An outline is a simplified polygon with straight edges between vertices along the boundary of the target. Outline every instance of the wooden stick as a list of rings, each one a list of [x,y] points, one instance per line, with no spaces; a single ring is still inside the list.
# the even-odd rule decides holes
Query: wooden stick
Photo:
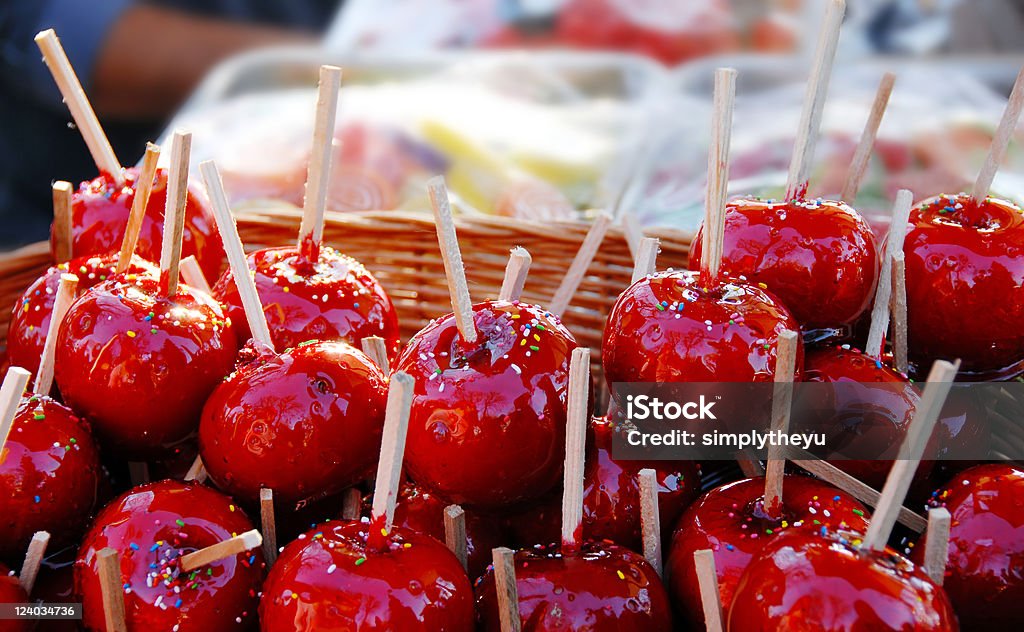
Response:
[[[1008,100],[1007,105],[992,142],[989,153],[971,191],[971,198],[980,203],[987,197],[993,181],[1002,161],[1009,143],[1012,138],[1022,111],[1024,107],[1024,68],[1018,75]]]
[[[188,191],[187,187],[191,144],[191,132],[174,131],[172,141],[170,166],[168,179],[160,265],[161,273],[161,285],[168,297],[173,298],[176,294],[179,281],[179,267],[181,255],[181,245]]]
[[[924,567],[925,571],[935,584],[942,586],[948,561],[948,551],[951,521],[951,514],[945,507],[937,507],[929,510],[926,537]]]
[[[180,569],[186,573],[196,569],[260,547],[263,541],[261,533],[254,529],[188,554],[181,558]]]
[[[354,521],[360,516],[360,510],[362,502],[362,496],[360,492],[357,488],[350,488],[344,493],[343,500],[342,517],[346,520]]]
[[[881,358],[884,345],[884,336],[888,330],[890,319],[890,299],[892,295],[892,275],[891,254],[902,251],[914,195],[909,190],[901,189],[897,194],[892,213],[892,223],[887,237],[872,311],[870,328],[865,348],[868,356],[877,360]]]
[[[129,475],[132,486],[135,487],[148,483],[150,481],[150,477],[148,463],[137,461],[128,461],[129,471]]]
[[[0,431],[0,464],[5,459],[4,446],[11,430],[21,399],[29,380],[31,373],[19,367],[10,367],[5,376],[0,391]]]
[[[656,271],[656,262],[660,246],[660,240],[657,238],[645,238],[641,239],[640,243],[634,256],[634,267],[631,282],[634,283],[652,274]]]
[[[502,285],[497,299],[508,301],[518,301],[521,297],[532,261],[530,253],[523,247],[517,246],[511,250]]]
[[[369,336],[361,340],[361,345],[363,352],[372,359],[385,374],[390,374],[390,365],[388,356],[386,343],[383,338],[376,336]]]
[[[119,556],[115,549],[108,547],[97,552],[97,565],[103,603],[105,629],[109,632],[127,632],[125,613],[124,597]]]
[[[723,617],[716,566],[713,552],[708,549],[694,551],[694,559],[703,609],[705,624],[707,632],[723,632]]]
[[[720,68],[715,71],[714,98],[708,165],[704,223],[702,239],[701,278],[705,288],[716,284],[723,256],[725,213],[729,173],[729,157],[735,96],[737,70],[730,68]]]
[[[116,270],[120,274],[125,273],[128,269],[137,244],[138,237],[145,216],[155,179],[160,151],[160,147],[152,143],[148,143],[136,184],[132,205],[122,241]]]
[[[194,255],[189,255],[181,260],[180,265],[181,277],[187,285],[208,295],[212,295],[212,289],[205,276]]]
[[[645,236],[641,225],[634,212],[630,211],[625,211],[621,218],[621,224],[624,236],[631,254],[636,262],[639,252],[641,241]]]
[[[566,419],[566,448],[564,466],[564,487],[562,503],[562,527],[561,540],[564,548],[572,549],[580,544],[583,503],[585,446],[588,421],[588,393],[590,381],[590,349],[578,347],[571,354]]]
[[[437,176],[428,181],[427,187],[433,211],[439,244],[452,303],[453,311],[459,333],[467,343],[474,343],[477,339],[477,333],[473,319],[472,303],[467,284],[462,256],[458,241],[447,190],[442,176]]]
[[[932,365],[924,392],[917,406],[911,423],[882,490],[880,498],[864,539],[863,547],[867,550],[883,551],[912,480],[959,367],[959,360],[954,364],[940,360]]]
[[[495,580],[501,632],[521,632],[521,621],[519,611],[519,602],[515,566],[514,553],[510,548],[500,547],[492,550],[492,558]]]
[[[19,573],[19,583],[30,597],[40,569],[40,567],[50,540],[50,534],[46,531],[38,531],[33,536],[29,544],[24,562]]]
[[[383,529],[390,532],[392,525],[399,488],[414,385],[414,379],[406,373],[399,371],[391,377],[388,395],[380,461],[379,459],[371,516],[374,521],[383,518]]]
[[[78,128],[86,144],[99,171],[110,175],[119,187],[125,184],[121,166],[77,77],[53,29],[47,29],[35,35],[35,41],[43,55],[43,60],[49,69]]]
[[[892,293],[890,300],[890,310],[892,322],[892,348],[894,368],[901,373],[906,374],[909,370],[908,347],[907,302],[904,254],[901,250],[892,253],[889,257],[890,261]]]
[[[869,116],[852,159],[851,165],[847,174],[847,178],[841,191],[840,199],[852,204],[855,199],[867,170],[880,126],[892,92],[895,80],[895,74],[891,72],[886,72],[881,79]]]
[[[205,161],[199,166],[206,188],[232,273],[253,338],[270,349],[274,348],[266,318],[256,287],[252,272],[250,270],[234,218],[231,213],[219,171],[213,161]]]
[[[36,394],[48,396],[51,392],[54,375],[54,364],[58,331],[76,294],[77,286],[79,279],[75,274],[61,273],[57,292],[55,297],[39,366],[34,384],[33,390]]]
[[[799,347],[798,332],[788,330],[780,333],[777,345],[774,381],[774,391],[772,403],[772,417],[771,432],[781,434],[788,433],[790,421],[797,352]],[[783,446],[779,445],[769,445],[765,479],[764,509],[768,516],[779,517],[782,506],[784,474],[786,461]]]
[[[303,207],[303,213],[298,240],[298,246],[302,255],[309,261],[317,262],[323,235],[324,221],[333,150],[333,143],[338,99],[341,82],[342,70],[338,66],[324,65],[320,67],[318,93],[312,150],[307,175]]]
[[[444,508],[444,527],[446,544],[459,560],[465,570],[467,568],[468,558],[466,524],[465,513],[461,506],[452,504]]]
[[[658,491],[659,485],[656,470],[649,468],[639,470],[638,477],[641,511],[641,527],[643,550],[644,556],[660,577],[663,571],[660,509],[658,501]]]
[[[599,248],[612,222],[611,215],[603,211],[595,218],[576,255],[549,304],[549,311],[556,315],[561,317],[570,304]]]
[[[272,489],[265,488],[261,488],[260,493],[261,529],[263,539],[262,546],[267,565],[271,566],[277,558],[277,553],[276,522],[273,495]]]
[[[55,239],[55,257],[58,262],[69,261],[73,256],[73,228],[72,205],[73,185],[68,181],[55,181],[52,186],[52,191],[54,222],[53,228]]]
[[[808,82],[800,121],[794,145],[787,182],[786,201],[802,199],[806,193],[826,95],[839,38],[841,26],[845,10],[845,0],[830,0],[827,7],[817,46],[814,62]]]
[[[203,463],[201,456],[197,456],[183,479],[187,482],[193,482],[201,484],[205,482],[208,477],[208,473]]]

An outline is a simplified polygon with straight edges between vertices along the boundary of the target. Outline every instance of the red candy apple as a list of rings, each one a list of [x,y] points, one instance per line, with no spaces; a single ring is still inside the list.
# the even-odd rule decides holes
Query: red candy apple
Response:
[[[29,604],[29,598],[14,572],[0,562],[0,604],[18,604],[25,605]],[[0,632],[28,632],[35,627],[30,619],[7,619],[0,621]]]

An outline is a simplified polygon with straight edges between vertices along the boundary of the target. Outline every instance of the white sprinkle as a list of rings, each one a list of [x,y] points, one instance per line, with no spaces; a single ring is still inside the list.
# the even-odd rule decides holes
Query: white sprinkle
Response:
[[[337,567],[336,564],[331,564],[327,569],[327,574],[331,574],[335,571]]]
[[[521,375],[522,373],[521,369],[517,364],[513,363],[512,365],[511,363],[511,367],[516,373]]]

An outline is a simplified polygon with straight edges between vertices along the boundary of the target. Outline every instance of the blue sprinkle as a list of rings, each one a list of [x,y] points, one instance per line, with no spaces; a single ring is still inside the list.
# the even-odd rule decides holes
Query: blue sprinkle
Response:
[[[359,303],[355,303],[353,304],[354,308],[358,309],[360,306],[360,304]]]
[[[138,551],[141,548],[134,542],[129,545],[132,550]]]
[[[124,583],[123,586],[123,588],[127,590],[128,589],[130,588],[130,583]]]
[[[154,543],[151,547],[150,550],[150,552],[152,552],[156,551],[159,547],[158,545]],[[154,566],[156,565],[152,565],[150,566]]]
[[[825,526],[821,526],[820,530],[820,534],[823,536],[826,536],[827,534],[827,529]]]
[[[176,600],[175,605],[176,608],[180,608],[183,602],[180,598]]]
[[[38,504],[39,502],[40,504],[41,500],[40,496],[36,495],[35,497],[34,495],[34,502]]]
[[[255,562],[255,555],[251,555],[249,559],[249,564],[254,564]]]
[[[727,544],[726,546],[727,550],[732,551],[734,550],[734,546],[730,544]]]
[[[833,497],[833,501],[839,502],[838,501],[840,500],[840,496],[838,495],[837,495]]]

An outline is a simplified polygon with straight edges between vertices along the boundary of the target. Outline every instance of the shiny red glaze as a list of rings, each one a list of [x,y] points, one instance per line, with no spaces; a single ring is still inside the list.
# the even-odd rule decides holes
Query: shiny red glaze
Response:
[[[47,397],[34,396],[21,399],[9,436],[0,453],[0,557],[13,563],[22,560],[29,541],[37,530],[51,533],[52,550],[74,543],[85,529],[97,503],[101,476],[99,454],[88,423],[75,415],[71,410]]]
[[[673,534],[666,570],[671,595],[679,613],[697,630],[703,627],[703,611],[693,558],[694,552],[705,549],[713,550],[724,612],[728,610],[741,575],[753,557],[780,534],[790,531],[818,532],[822,527],[864,530],[867,524],[865,507],[846,493],[813,478],[797,475],[784,478],[781,518],[769,519],[764,511],[763,500],[765,482],[763,478],[745,479],[713,489],[697,500],[681,517]]]
[[[231,371],[237,349],[235,332],[218,305],[211,297],[181,284],[173,301],[158,293],[158,281],[148,277],[113,278],[93,288],[74,302],[59,330],[55,364],[55,380],[66,403],[90,420],[106,446],[137,459],[160,456],[167,448],[190,437],[197,429],[203,404],[216,385]]]
[[[91,630],[104,630],[102,599],[96,554],[107,546],[119,552],[121,580],[129,586],[124,591],[127,625],[130,630],[170,630],[176,625],[179,632],[244,629],[252,626],[256,616],[257,600],[265,566],[261,548],[200,567],[195,574],[180,572],[179,557],[253,529],[251,521],[230,498],[201,485],[166,480],[136,487],[113,501],[101,512],[81,545],[75,567],[75,584],[84,606],[84,625]]]
[[[539,497],[560,481],[564,451],[569,359],[576,342],[557,317],[539,307],[517,302],[493,301],[473,306],[477,342],[469,346],[458,333],[452,314],[432,322],[412,338],[393,368],[408,373],[416,381],[404,461],[411,477],[425,487],[456,503],[496,508]]]
[[[114,255],[84,257],[50,267],[46,272],[28,287],[14,306],[7,336],[7,352],[10,365],[21,367],[35,374],[39,364],[61,275],[67,273],[74,273],[79,279],[77,287],[78,295],[115,274],[118,256]],[[135,256],[127,272],[134,274],[147,274],[157,278],[160,273],[155,265]]]
[[[247,259],[249,269],[255,271],[254,278],[275,347],[280,351],[310,340],[343,340],[359,348],[362,338],[373,336],[384,337],[392,358],[397,351],[399,336],[397,315],[390,299],[378,281],[357,261],[326,246],[321,248],[319,258],[315,265],[310,265],[297,248],[288,247],[264,249],[250,254]],[[214,287],[213,295],[226,306],[228,314],[239,329],[239,338],[242,343],[251,336],[232,273],[228,269]]]
[[[904,247],[906,272],[909,349],[912,358],[927,367],[934,358],[962,359],[962,371],[977,373],[976,379],[1005,379],[1024,371],[1024,330],[1019,326],[1024,318],[1024,215],[1020,208],[1007,201],[990,198],[981,204],[974,203],[966,193],[953,196],[940,196],[926,200],[912,210]]]
[[[670,603],[661,580],[643,556],[622,547],[604,543],[587,543],[578,551],[563,554],[558,547],[538,547],[515,552],[515,566],[519,613],[523,631],[566,630],[596,632],[634,631],[639,632],[665,631],[671,629]],[[497,632],[502,629],[500,625],[493,570],[489,570],[476,584],[478,630],[482,632]]]
[[[82,182],[72,198],[72,252],[75,257],[102,255],[119,251],[135,194],[135,185],[139,174],[137,168],[128,168],[123,171],[125,179],[124,187],[118,188],[109,174],[103,174],[91,181]],[[225,256],[215,222],[206,197],[197,185],[190,184],[186,203],[184,228],[182,238],[182,258],[194,254],[207,279],[215,279],[219,274]],[[140,230],[135,252],[144,259],[157,262],[160,258],[167,191],[167,170],[158,169]],[[51,234],[51,250],[54,246],[54,238]]]
[[[951,515],[951,523],[948,564],[943,586],[952,603],[964,630],[1008,630],[1024,628],[1024,504],[1024,469],[1004,464],[989,464],[971,468],[959,474],[935,495],[933,504],[946,507]],[[913,550],[912,559],[920,563],[924,555],[927,537],[923,538]]]
[[[265,356],[242,366],[212,392],[204,408],[199,430],[200,453],[212,481],[221,489],[247,502],[258,503],[260,488],[271,488],[279,504],[313,500],[336,494],[372,474],[379,454],[387,395],[387,377],[362,351],[342,342],[320,342],[303,345],[281,354]]]
[[[792,532],[776,539],[751,560],[737,586],[728,615],[728,629],[749,632],[785,630],[795,632],[877,632],[913,630],[917,632],[956,632],[959,628],[949,600],[944,591],[933,583],[921,569],[889,549],[882,553],[863,551],[853,547],[848,540],[856,534],[830,534],[826,537]]]
[[[458,560],[447,548],[432,537],[402,528],[394,528],[388,536],[383,550],[367,550],[370,523],[329,521],[307,532],[285,547],[265,582],[259,612],[262,632],[359,630],[364,632],[394,630],[469,632],[473,630],[472,588]]]
[[[804,201],[790,202],[737,199],[727,205],[722,270],[730,276],[744,275],[751,282],[762,283],[788,307],[807,335],[845,337],[851,333],[854,322],[868,307],[872,301],[879,270],[875,238],[867,222],[853,209],[840,201]],[[699,270],[702,254],[702,228],[692,242],[689,263],[691,269]],[[830,330],[827,334],[816,330]]]
[[[17,575],[9,568],[0,562],[0,603],[28,604],[29,598],[20,584]],[[0,632],[27,632],[34,628],[34,621],[27,619],[9,619],[0,621]]]

